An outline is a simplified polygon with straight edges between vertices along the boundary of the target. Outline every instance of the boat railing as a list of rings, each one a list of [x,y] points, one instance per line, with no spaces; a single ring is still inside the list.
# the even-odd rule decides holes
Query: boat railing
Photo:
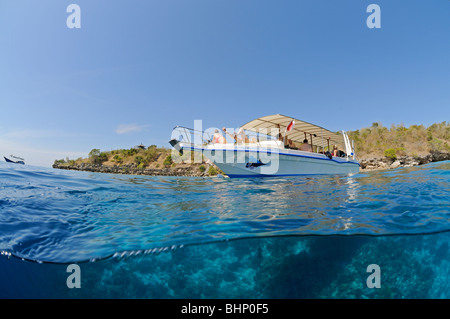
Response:
[[[210,132],[190,128],[182,126],[177,126],[173,129],[172,138],[182,143],[186,143],[194,145],[203,146],[210,145],[215,146],[219,144],[214,142],[212,135]],[[285,148],[285,145],[280,145],[274,137],[269,135],[262,135],[249,130],[244,132],[249,139],[249,143],[236,143],[236,141],[224,144],[220,144],[221,146],[233,144],[236,145],[254,145],[261,148],[274,147],[281,148]],[[356,156],[353,141],[350,142],[349,138],[346,132],[342,130],[342,135],[344,140],[345,156],[348,160],[351,159],[356,160]],[[318,149],[317,153],[325,154],[324,146],[321,153]],[[277,145],[270,145],[266,142],[275,142]],[[224,138],[227,139],[226,133]]]
[[[211,135],[207,132],[186,127],[182,126],[176,126],[173,130],[172,134],[172,138],[177,140],[178,141],[183,143],[196,144],[204,145],[212,142],[212,140]]]
[[[207,131],[198,130],[182,126],[176,126],[173,130],[172,135],[172,139],[175,139],[180,142],[185,143],[196,145],[216,145],[219,143],[215,143],[212,134]],[[248,139],[248,142],[242,143],[237,143],[235,141],[228,143],[227,136],[226,134],[223,135],[228,144],[255,144],[259,147],[267,146],[265,142],[276,142],[277,140],[273,137],[269,135],[261,135],[251,131],[245,131],[244,133]]]

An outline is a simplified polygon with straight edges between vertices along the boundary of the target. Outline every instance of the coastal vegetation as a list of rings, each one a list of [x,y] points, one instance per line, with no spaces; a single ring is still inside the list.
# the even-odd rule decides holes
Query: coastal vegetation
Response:
[[[425,155],[433,152],[450,153],[450,123],[445,121],[440,123],[436,123],[426,127],[423,125],[412,125],[406,128],[403,124],[397,125],[393,125],[389,128],[383,126],[381,123],[375,122],[370,127],[348,132],[349,138],[354,141],[356,153],[360,159],[372,157],[385,157],[394,160],[401,156],[407,156],[416,157]]]
[[[167,148],[159,148],[155,145],[152,145],[147,148],[137,147],[127,149],[123,149],[107,151],[102,151],[99,149],[92,149],[89,153],[87,158],[79,158],[75,160],[56,160],[55,164],[79,165],[82,164],[100,164],[106,166],[129,165],[144,169],[148,167],[156,168],[164,166],[167,164],[167,159],[169,156],[169,162],[171,150]]]
[[[194,152],[186,152],[182,155],[175,154],[173,159],[172,149],[166,148],[160,148],[155,145],[147,147],[141,145],[128,149],[123,149],[107,151],[102,151],[99,149],[92,149],[89,153],[87,158],[70,159],[68,158],[54,161],[53,167],[59,168],[76,169],[84,170],[87,168],[97,168],[101,171],[101,168],[124,168],[120,172],[129,173],[135,173],[141,171],[150,170],[154,173],[156,171],[166,169],[183,169],[190,168],[189,173],[200,175],[208,175],[213,176],[223,172],[212,164],[206,164],[203,157],[200,154],[201,163],[194,163]]]

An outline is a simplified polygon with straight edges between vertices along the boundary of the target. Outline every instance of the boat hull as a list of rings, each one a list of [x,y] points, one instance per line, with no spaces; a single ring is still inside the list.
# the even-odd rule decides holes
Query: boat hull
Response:
[[[205,157],[209,159],[227,175],[232,178],[237,177],[295,176],[300,175],[335,174],[354,174],[359,172],[360,166],[356,160],[337,157],[330,158],[323,154],[286,149],[247,147],[227,147],[219,148],[197,147],[192,144],[181,145],[181,149],[201,152]]]
[[[11,160],[6,157],[4,157],[5,161],[9,163],[21,164],[23,165],[25,164],[24,161],[18,160],[20,161],[15,161]]]

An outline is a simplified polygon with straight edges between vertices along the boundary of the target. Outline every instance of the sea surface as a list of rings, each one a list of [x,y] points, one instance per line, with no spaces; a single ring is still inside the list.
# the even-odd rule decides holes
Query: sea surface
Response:
[[[0,162],[0,298],[261,298],[450,298],[450,161],[408,168],[362,173],[351,176],[327,176],[231,179],[223,177],[163,177],[118,175],[61,170]]]

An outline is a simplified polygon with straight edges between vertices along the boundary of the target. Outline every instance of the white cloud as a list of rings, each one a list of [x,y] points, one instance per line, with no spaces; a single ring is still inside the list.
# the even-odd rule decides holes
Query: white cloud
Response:
[[[150,126],[149,124],[145,125],[131,124],[119,124],[117,128],[116,129],[116,133],[119,134],[124,134],[134,132],[138,132],[142,131],[146,128]]]

